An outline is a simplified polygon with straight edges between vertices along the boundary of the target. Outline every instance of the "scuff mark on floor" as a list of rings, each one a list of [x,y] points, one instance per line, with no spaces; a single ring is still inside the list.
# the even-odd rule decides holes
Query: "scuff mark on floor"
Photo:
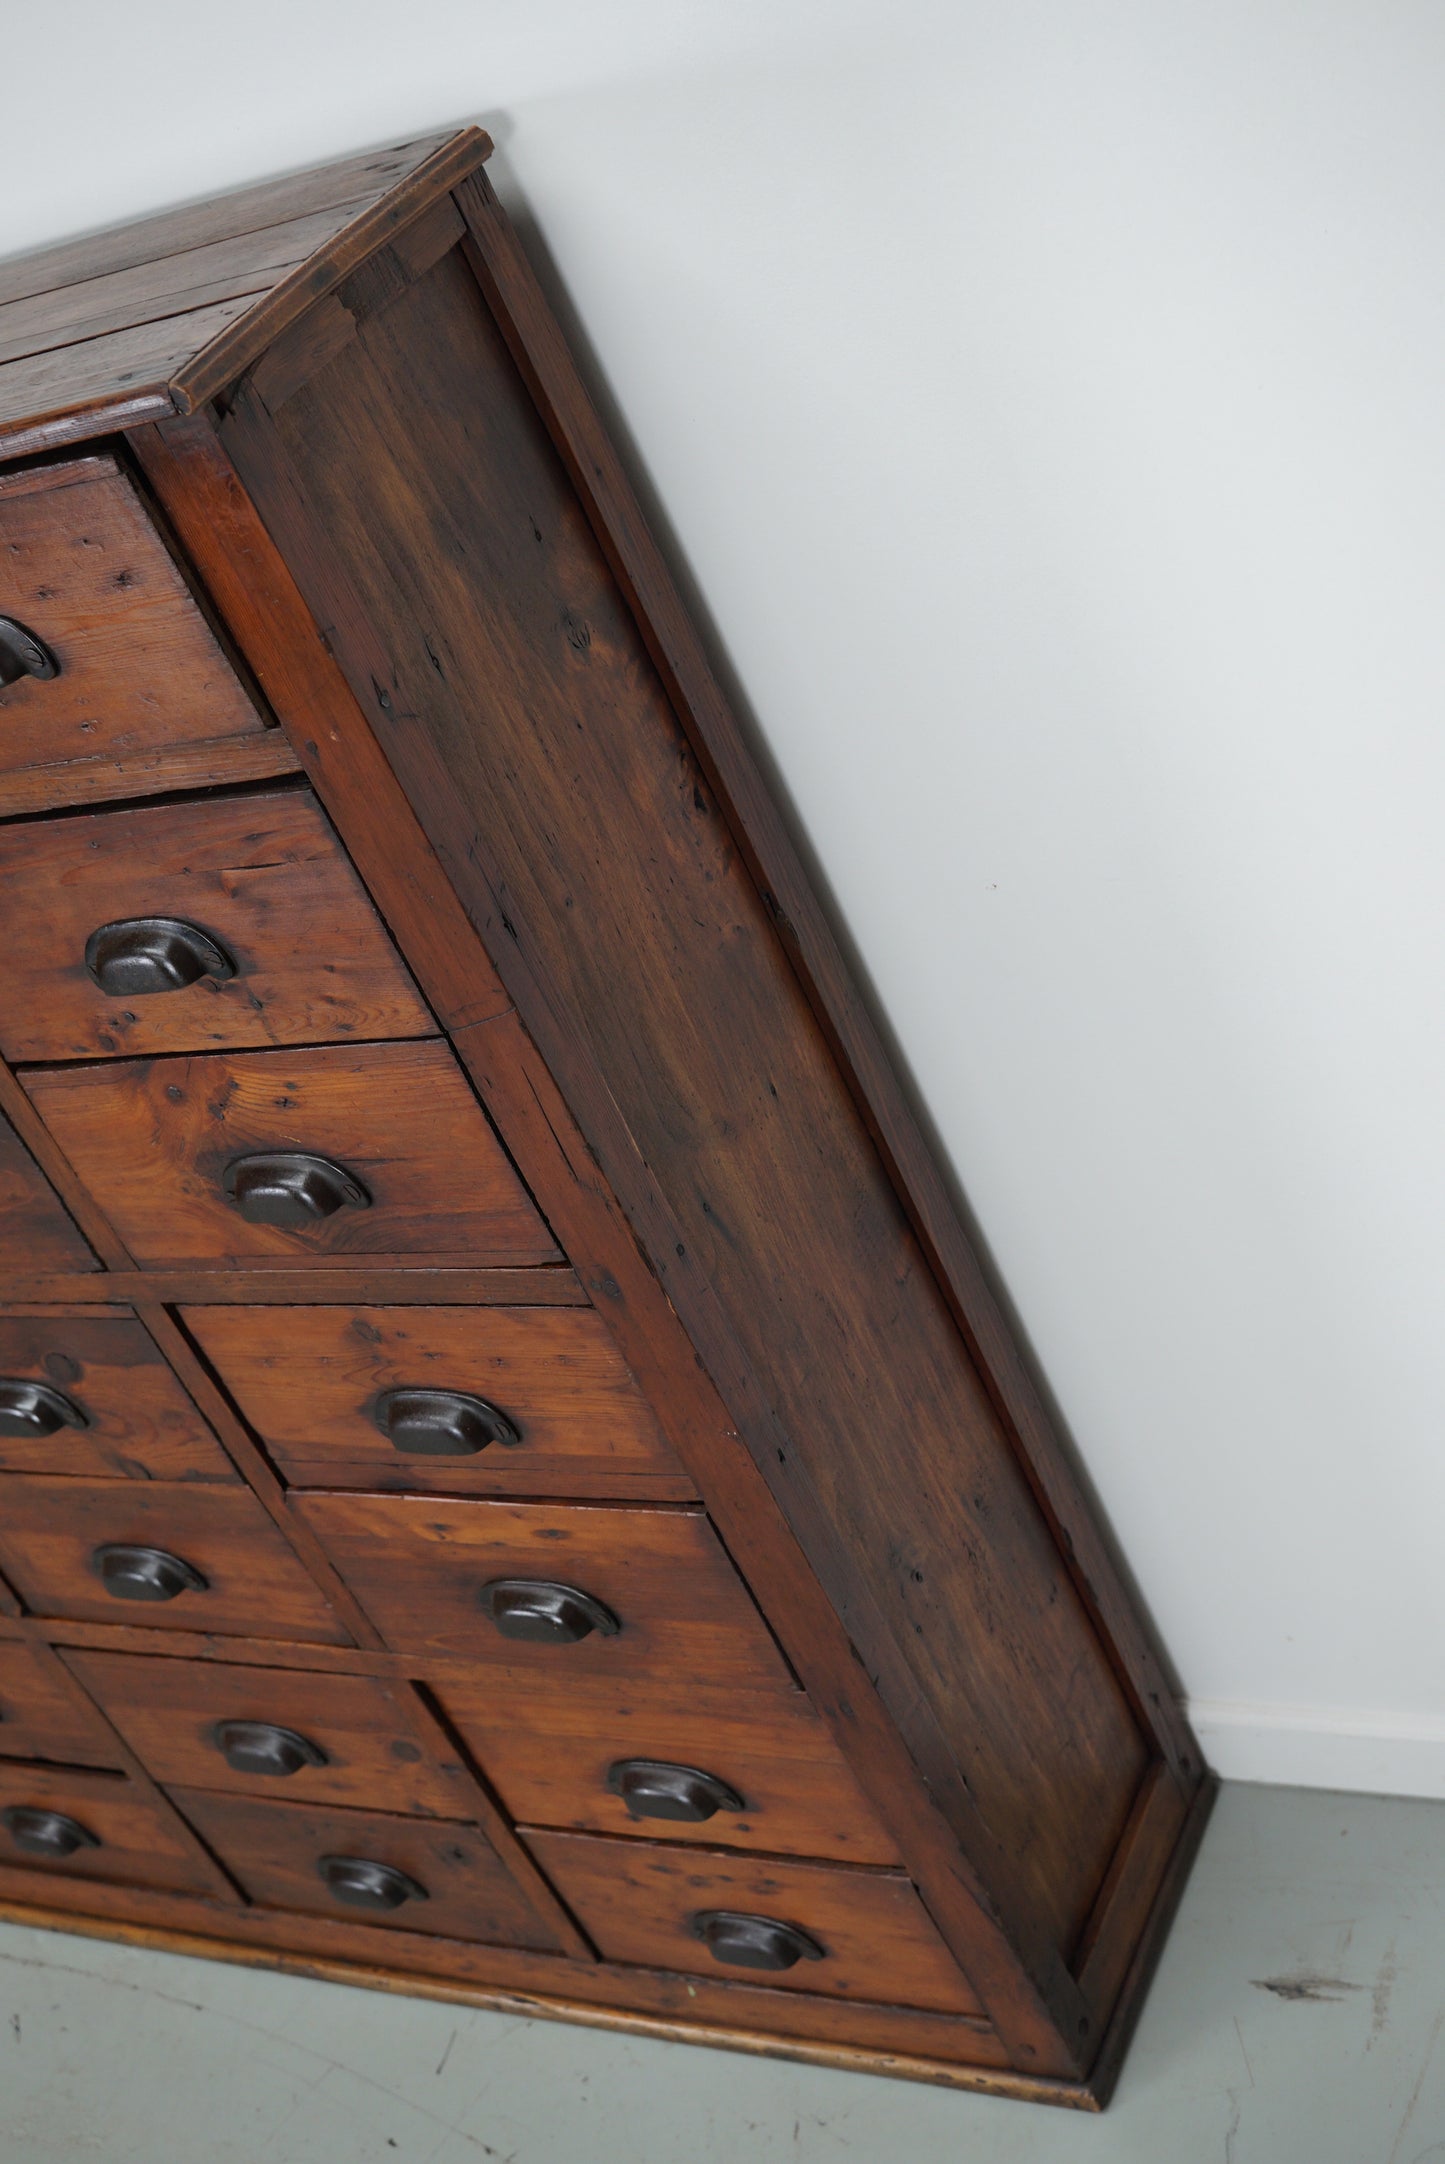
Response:
[[[1372,2018],[1370,2035],[1365,2049],[1369,2050],[1384,2031],[1388,2017],[1391,1997],[1397,1977],[1396,1941],[1392,1938],[1382,1959],[1372,1994]]]
[[[1348,1980],[1311,1971],[1302,1971],[1292,1975],[1251,1980],[1253,1987],[1269,1992],[1283,2001],[1297,2003],[1321,2003],[1338,2002],[1345,1994],[1359,1991],[1365,1987]]]

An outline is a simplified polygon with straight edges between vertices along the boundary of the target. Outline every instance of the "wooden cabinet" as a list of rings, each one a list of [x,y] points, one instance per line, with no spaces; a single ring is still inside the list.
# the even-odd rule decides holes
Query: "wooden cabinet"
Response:
[[[592,2019],[1075,2104],[1106,2098],[1212,1793],[1166,1677],[672,586],[466,129],[0,266],[0,1908],[247,1949]]]

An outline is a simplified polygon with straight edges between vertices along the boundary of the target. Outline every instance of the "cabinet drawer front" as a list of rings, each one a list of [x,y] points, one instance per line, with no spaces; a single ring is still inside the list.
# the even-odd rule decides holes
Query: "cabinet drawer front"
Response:
[[[483,1831],[474,1825],[422,1821],[380,1813],[256,1801],[225,1795],[177,1789],[174,1802],[257,1905],[481,1943],[558,1951],[558,1941],[507,1873]],[[374,1866],[399,1896],[404,1891],[390,1876],[397,1873],[415,1889],[389,1909],[342,1899],[322,1871],[329,1858]]]
[[[490,1689],[485,1681],[449,1675],[436,1682],[436,1695],[514,1820],[536,1825],[880,1865],[898,1864],[897,1849],[864,1796],[821,1719],[801,1693],[769,1695],[713,1692],[690,1679],[668,1687],[644,1682],[621,1689],[578,1680],[550,1685],[540,1674],[525,1691]],[[674,1803],[711,1812],[693,1821],[653,1816],[659,1776],[643,1779],[636,1770],[650,1763],[663,1769],[662,1790]],[[719,1797],[718,1787],[677,1779],[686,1773],[703,1773],[742,1800],[740,1810]],[[629,1789],[638,1810],[630,1809],[623,1788]]]
[[[349,1643],[324,1598],[258,1502],[248,1492],[194,1485],[53,1480],[7,1474],[0,1485],[0,1565],[30,1610],[42,1616],[258,1637]],[[97,1551],[120,1547],[157,1551],[205,1581],[157,1598],[125,1598],[108,1589]],[[152,1564],[135,1566],[166,1584],[176,1584],[182,1573]]]
[[[446,1045],[428,1041],[168,1059],[28,1071],[22,1078],[39,1111],[138,1263],[232,1265],[254,1259],[352,1258],[383,1253],[545,1263],[560,1258]],[[226,1192],[239,1161],[298,1154],[337,1169],[325,1178],[313,1218],[299,1227],[249,1220]],[[361,1201],[345,1199],[347,1181],[361,1190]]]
[[[205,1481],[234,1484],[239,1478],[206,1424],[139,1321],[123,1316],[0,1316],[0,1470],[98,1478]]]
[[[197,1842],[164,1801],[120,1776],[0,1763],[0,1866],[212,1896],[229,1894],[230,1888]]]
[[[155,748],[258,732],[264,723],[224,655],[131,482],[109,457],[88,457],[0,481],[0,611],[41,642],[59,668],[49,681],[27,674],[0,688],[0,774],[71,760],[108,758]]]
[[[631,1480],[686,1499],[693,1491],[598,1313],[583,1308],[311,1307],[290,1310],[214,1307],[186,1309],[185,1321],[277,1461],[295,1483],[416,1489],[424,1479],[450,1490],[537,1492],[528,1483],[554,1479],[585,1496],[592,1481]],[[461,1395],[484,1409],[428,1407],[404,1395],[417,1390]],[[487,1406],[502,1414],[509,1429],[488,1440]],[[428,1455],[425,1445],[462,1445],[459,1454]]]
[[[738,1688],[792,1688],[788,1673],[753,1602],[700,1511],[305,1493],[294,1500],[390,1645],[402,1652],[455,1654],[530,1678],[541,1674],[561,1686],[572,1676],[659,1677],[700,1680]],[[483,1604],[484,1588],[553,1588],[569,1597],[563,1630],[551,1639],[529,1642],[504,1633]]]
[[[935,1930],[909,1880],[900,1874],[758,1859],[695,1848],[673,1849],[583,1835],[526,1830],[525,1843],[606,1959],[796,1990],[954,2014],[981,2014],[979,2000]],[[799,1957],[793,1966],[777,1969],[717,1961],[699,1934],[698,1919],[716,1911],[769,1920],[805,1934],[822,1958]]]
[[[324,815],[308,791],[289,791],[35,821],[0,828],[0,1049],[11,1062],[427,1035],[435,1026]],[[147,920],[166,920],[182,930],[144,933]],[[183,935],[199,932],[212,951]]]
[[[45,1659],[23,1641],[0,1641],[0,1759],[44,1760],[57,1765],[114,1767],[120,1760],[117,1738],[59,1666]]]
[[[63,1658],[153,1777],[166,1786],[190,1786],[258,1798],[382,1810],[410,1816],[465,1819],[477,1809],[472,1784],[446,1740],[406,1687],[368,1676],[334,1675],[72,1649]],[[237,1722],[283,1731],[312,1751],[237,1732]]]
[[[0,1116],[0,1253],[6,1271],[94,1271],[100,1266],[90,1247],[59,1202],[49,1184],[7,1120]]]

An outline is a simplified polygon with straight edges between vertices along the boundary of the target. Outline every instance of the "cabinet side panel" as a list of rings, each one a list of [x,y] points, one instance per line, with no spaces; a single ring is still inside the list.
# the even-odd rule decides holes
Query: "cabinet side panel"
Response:
[[[354,684],[369,686],[377,731],[477,922],[498,911],[518,957],[596,1069],[761,1385],[784,1446],[769,1440],[764,1469],[808,1549],[810,1519],[849,1565],[816,1564],[871,1669],[898,1671],[933,1712],[995,1840],[1017,1860],[1035,1914],[1065,1951],[1074,1941],[1116,1844],[1146,1763],[1146,1747],[727,826],[717,811],[580,508],[465,265],[454,255],[377,313],[274,415],[296,482],[366,620],[364,628],[322,617]],[[863,1608],[884,1618],[889,1647],[868,1644]]]

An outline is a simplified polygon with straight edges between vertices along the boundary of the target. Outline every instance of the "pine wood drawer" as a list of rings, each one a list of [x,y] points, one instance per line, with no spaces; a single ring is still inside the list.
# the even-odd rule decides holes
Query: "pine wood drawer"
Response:
[[[381,1253],[531,1263],[558,1260],[556,1250],[448,1048],[439,1040],[173,1058],[27,1070],[21,1079],[43,1118],[138,1263],[228,1265],[253,1260],[357,1259]],[[304,1223],[252,1222],[226,1191],[241,1165],[298,1154],[335,1169],[306,1177],[317,1199]]]
[[[59,1664],[22,1641],[0,1641],[0,1759],[39,1760],[58,1765],[114,1767],[120,1759],[117,1738]]]
[[[546,1951],[559,1951],[558,1939],[507,1872],[482,1829],[476,1825],[432,1822],[361,1810],[339,1810],[176,1789],[173,1800],[256,1905],[303,1912],[437,1936]],[[381,1882],[375,1903],[343,1899],[326,1874],[327,1860],[371,1867]],[[382,1905],[388,1893],[400,1896],[392,1908]]]
[[[897,1847],[869,1804],[819,1716],[802,1693],[765,1695],[711,1690],[690,1677],[668,1684],[642,1682],[622,1687],[577,1678],[551,1684],[540,1674],[522,1691],[448,1673],[433,1686],[443,1709],[477,1759],[513,1820],[537,1825],[880,1865],[897,1864]],[[664,1803],[667,1809],[707,1810],[694,1820],[655,1815]],[[717,1783],[742,1801],[719,1800]]]
[[[203,1419],[138,1319],[87,1312],[0,1316],[0,1471],[100,1478],[238,1483],[238,1476]]]
[[[118,1775],[0,1763],[0,1866],[211,1896],[230,1894],[229,1886],[183,1823],[161,1798]]]
[[[227,660],[132,482],[108,456],[91,456],[0,477],[0,611],[43,643],[59,670],[48,681],[27,673],[0,688],[0,774],[81,758],[105,758],[181,744],[258,733],[265,723]]]
[[[526,1844],[606,1960],[744,1980],[794,1990],[956,2014],[982,2013],[977,1996],[938,1935],[909,1880],[900,1873],[863,1871],[557,1832],[523,1830]],[[816,1952],[799,1955],[788,1967],[716,1958],[700,1934],[700,1919],[720,1913],[783,1925],[803,1934]]]
[[[12,1063],[427,1035],[433,1021],[321,809],[308,791],[289,790],[19,823],[0,828],[0,1050]]]
[[[147,1770],[161,1783],[279,1800],[381,1810],[410,1816],[465,1819],[476,1810],[475,1789],[445,1737],[406,1686],[363,1675],[319,1675],[300,1671],[70,1649],[62,1657]],[[242,1722],[267,1733],[236,1731]]]
[[[349,1642],[322,1595],[257,1500],[247,1491],[169,1483],[91,1482],[6,1474],[0,1482],[0,1564],[29,1609],[40,1616],[318,1642]],[[122,1598],[106,1588],[97,1551],[118,1546],[157,1550],[205,1580],[155,1599]],[[159,1576],[174,1584],[182,1575],[166,1567]]]
[[[454,1653],[523,1679],[542,1675],[559,1687],[574,1677],[670,1677],[742,1688],[791,1689],[791,1678],[758,1611],[701,1511],[303,1492],[293,1500],[391,1647],[406,1653]],[[483,1602],[564,1607],[555,1636],[531,1641],[504,1634]]]
[[[100,1264],[9,1122],[0,1115],[0,1256],[6,1271],[44,1272],[95,1271]]]
[[[687,1500],[694,1492],[599,1314],[584,1308],[384,1307],[266,1309],[216,1306],[187,1308],[183,1318],[279,1466],[297,1486],[341,1485],[410,1490],[596,1494],[636,1492]]]

